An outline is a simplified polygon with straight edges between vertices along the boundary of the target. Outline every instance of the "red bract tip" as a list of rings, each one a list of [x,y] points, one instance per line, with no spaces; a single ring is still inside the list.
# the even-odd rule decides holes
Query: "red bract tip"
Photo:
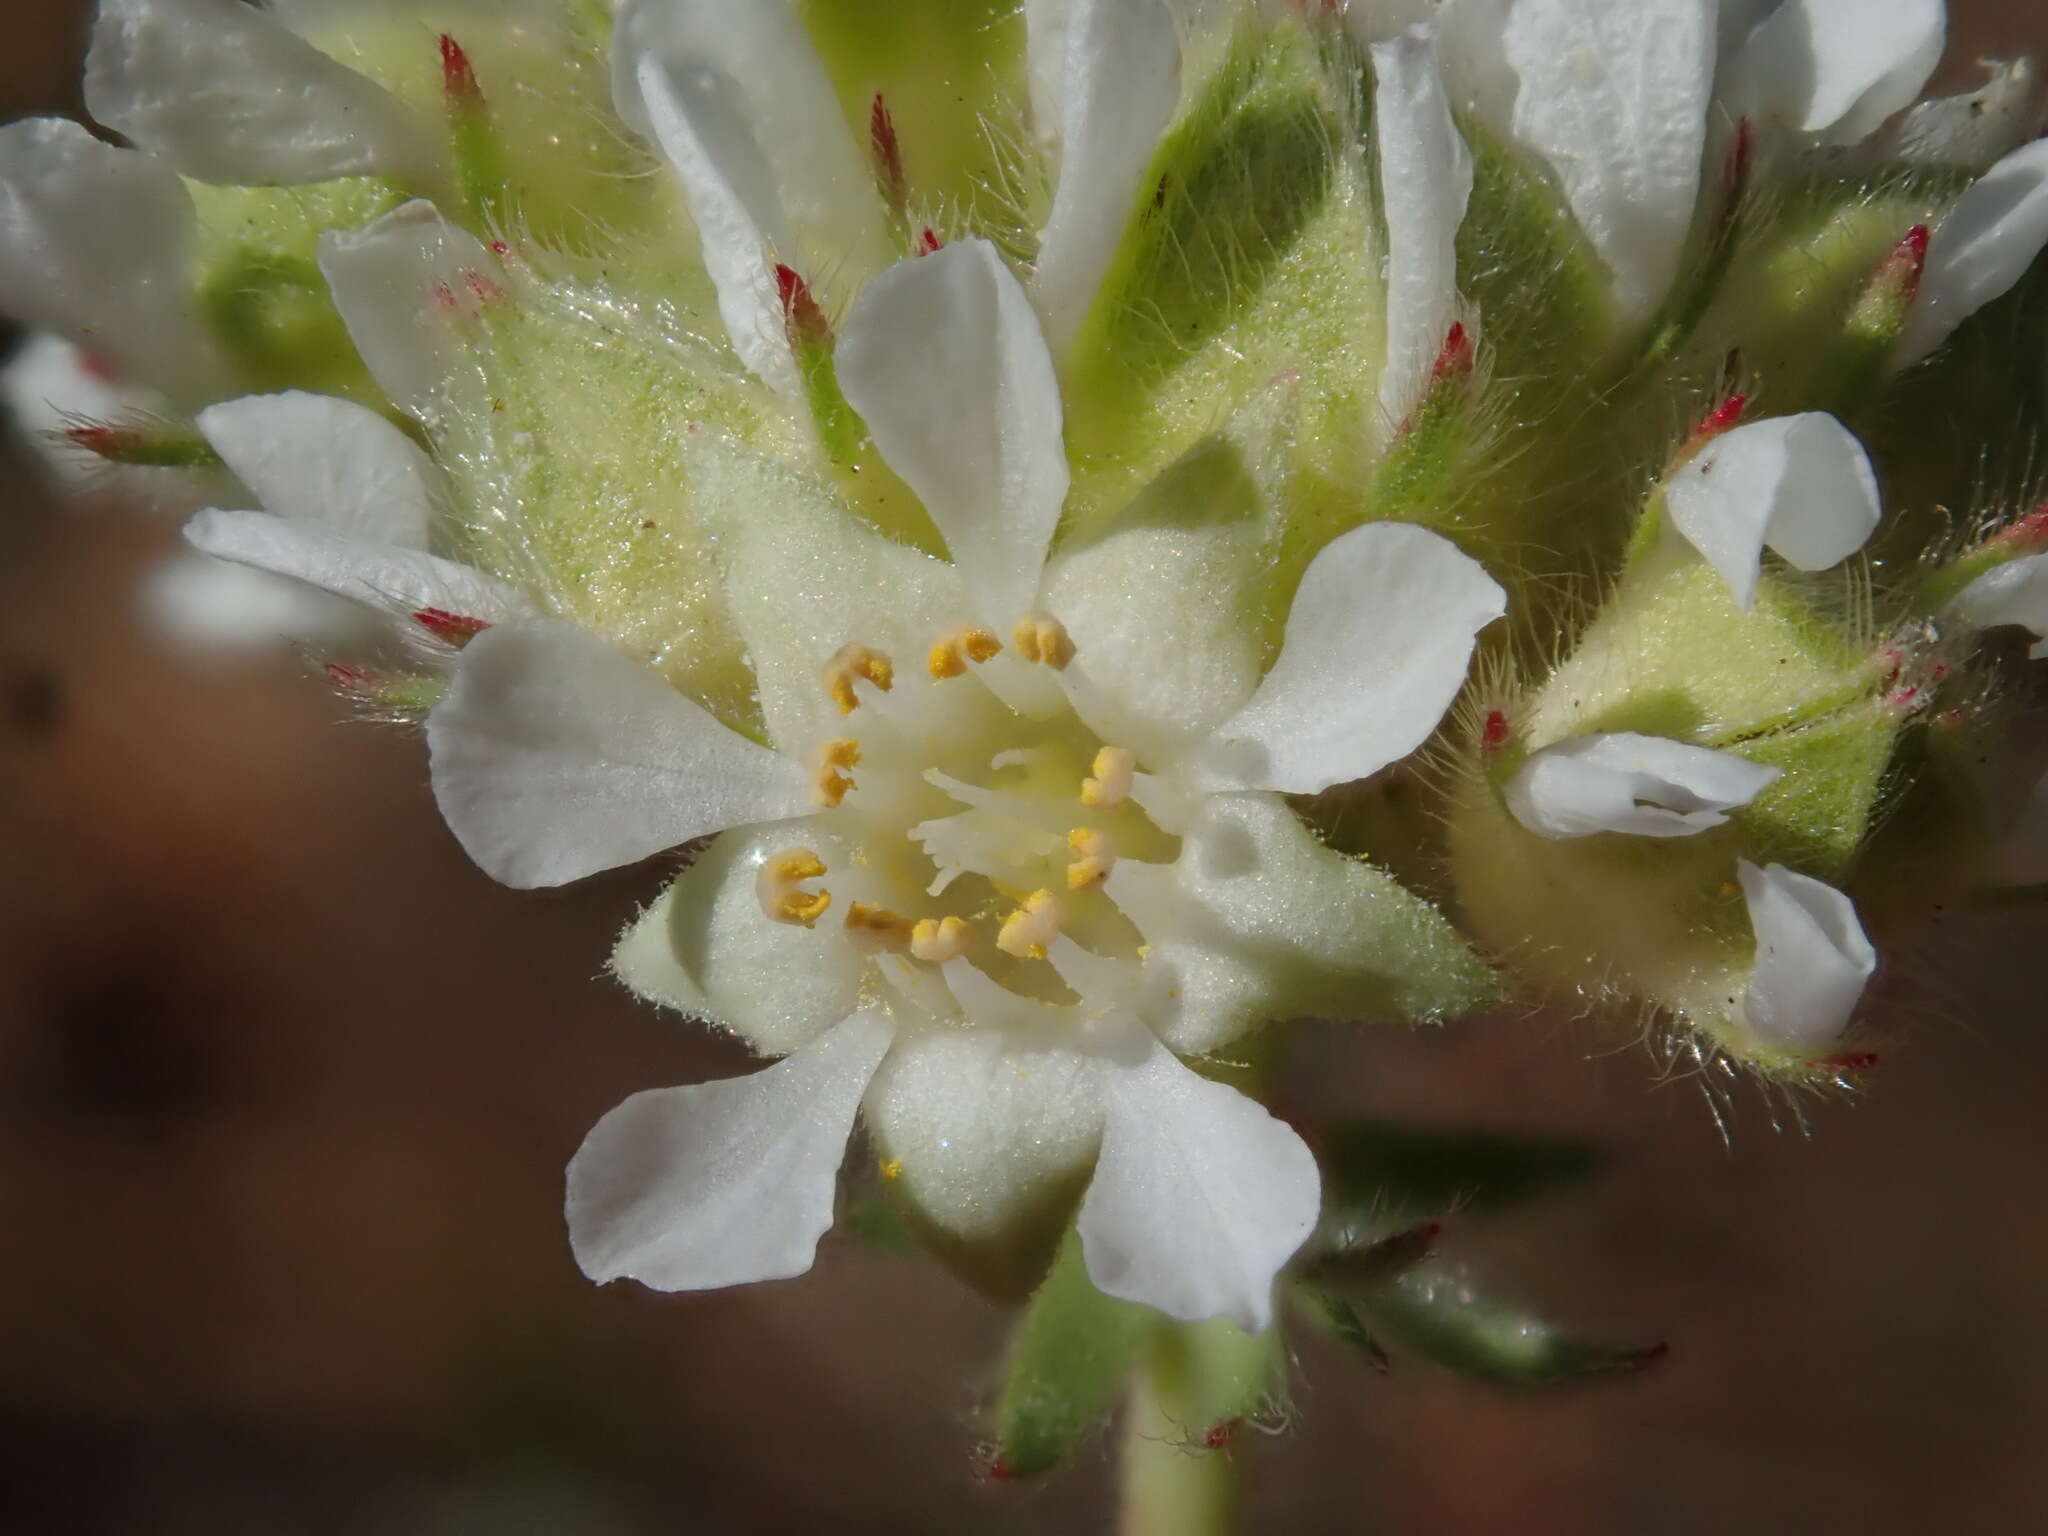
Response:
[[[461,615],[437,608],[426,608],[413,613],[414,621],[443,642],[460,647],[490,626],[488,621]]]
[[[1454,323],[1447,334],[1445,342],[1432,368],[1432,382],[1469,376],[1474,364],[1474,347],[1469,333],[1463,323]]]
[[[1017,1480],[1018,1474],[1012,1465],[999,1453],[988,1460],[983,1469],[983,1474],[986,1480],[993,1483],[1009,1483]]]
[[[102,457],[113,458],[122,456],[124,450],[134,442],[136,436],[131,430],[105,425],[77,425],[64,430],[64,435],[73,445]]]
[[[1498,752],[1507,742],[1509,737],[1509,724],[1507,716],[1503,710],[1496,709],[1488,712],[1483,725],[1480,740],[1481,750],[1488,753]]]
[[[1824,1067],[1845,1072],[1866,1072],[1879,1065],[1879,1056],[1872,1052],[1855,1052],[1825,1058],[1817,1064]]]
[[[786,328],[792,345],[817,344],[831,340],[830,325],[801,275],[787,264],[778,264],[775,268],[779,299],[784,313]]]
[[[91,351],[81,351],[78,356],[79,366],[84,373],[102,383],[112,385],[119,384],[122,380],[121,370],[112,360],[103,354]]]
[[[2048,505],[2026,515],[1993,537],[1991,542],[1995,544],[2048,544]]]
[[[1746,115],[1737,122],[1735,140],[1730,148],[1725,167],[1725,179],[1729,189],[1731,205],[1746,187],[1754,165],[1755,143],[1754,124]]]
[[[1917,296],[1924,274],[1931,236],[1929,226],[1915,225],[1887,254],[1879,265],[1875,280],[1878,285],[1893,290],[1902,302],[1910,304]]]
[[[1730,395],[1711,411],[1702,421],[1694,434],[1695,442],[1702,442],[1718,436],[1739,425],[1747,408],[1747,396],[1738,393]]]
[[[1234,1440],[1237,1432],[1239,1421],[1233,1419],[1224,1421],[1210,1428],[1204,1436],[1202,1443],[1205,1448],[1212,1451],[1222,1450],[1230,1446]]]
[[[443,74],[444,91],[451,107],[465,110],[481,106],[483,101],[481,89],[467,53],[451,35],[443,33],[439,40]]]
[[[445,281],[437,284],[434,290],[434,296],[437,307],[445,312],[454,312],[459,306],[453,286]]]
[[[870,141],[877,174],[890,207],[900,213],[907,203],[908,191],[898,135],[883,94],[877,91],[873,99],[870,117]]]
[[[498,240],[491,243],[490,248],[493,253],[501,259],[510,256],[510,245],[504,241]]]
[[[479,301],[488,303],[504,297],[502,287],[481,271],[471,270],[465,274],[465,284]]]
[[[373,690],[375,681],[370,673],[360,668],[331,662],[324,669],[329,681],[339,690],[354,695],[366,694]]]
[[[919,233],[917,256],[934,254],[941,249],[943,243],[940,238],[930,226],[925,226]]]

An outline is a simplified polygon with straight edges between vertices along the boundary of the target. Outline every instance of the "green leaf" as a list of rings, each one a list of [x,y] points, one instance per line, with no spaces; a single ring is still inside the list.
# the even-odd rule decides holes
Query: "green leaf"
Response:
[[[1328,1206],[1335,1211],[1355,1211],[1387,1221],[1407,1220],[1459,1210],[1497,1209],[1593,1175],[1604,1163],[1599,1148],[1580,1140],[1354,1122],[1328,1132],[1320,1149]]]
[[[1140,1350],[1160,1321],[1149,1309],[1102,1295],[1087,1277],[1078,1236],[1070,1232],[1053,1267],[1030,1304],[1016,1334],[996,1415],[995,1448],[1004,1477],[1031,1477],[1048,1471],[1108,1416],[1124,1392]]]
[[[1666,1354],[1665,1346],[1629,1347],[1590,1342],[1572,1336],[1524,1308],[1483,1294],[1460,1268],[1432,1260],[1382,1282],[1347,1286],[1327,1269],[1320,1269],[1313,1284],[1324,1313],[1339,1333],[1381,1365],[1388,1345],[1467,1377],[1503,1387],[1545,1387],[1600,1375],[1639,1371]]]

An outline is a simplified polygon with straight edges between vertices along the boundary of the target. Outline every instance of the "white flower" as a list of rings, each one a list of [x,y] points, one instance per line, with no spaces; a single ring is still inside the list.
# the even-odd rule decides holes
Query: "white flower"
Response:
[[[1837,889],[1777,864],[1760,867],[1745,859],[1738,863],[1738,875],[1757,943],[1755,966],[1742,1003],[1744,1018],[1759,1038],[1768,1043],[1811,1053],[1834,1042],[1847,1026],[1878,960],[1849,899]]]
[[[1931,232],[1924,278],[1894,361],[1904,367],[1930,354],[1976,311],[2008,292],[2025,274],[2048,243],[2048,141],[2036,141],[2005,156],[1970,187]]]
[[[2038,641],[2030,650],[2031,659],[2048,659],[2048,554],[2032,554],[2008,561],[1979,576],[1949,605],[1948,614],[1977,629],[2017,626],[2029,630]]]
[[[736,735],[635,660],[568,626],[506,624],[471,642],[428,725],[436,793],[451,827],[487,871],[516,886],[557,884],[716,832],[721,834],[621,943],[615,966],[641,992],[729,1026],[779,1064],[748,1078],[636,1095],[598,1125],[570,1170],[571,1237],[588,1273],[683,1290],[802,1272],[830,1216],[836,1167],[858,1110],[915,1209],[953,1241],[987,1243],[1089,1180],[1078,1223],[1096,1284],[1184,1319],[1268,1320],[1272,1277],[1315,1225],[1316,1164],[1297,1137],[1254,1102],[1182,1065],[1268,1016],[1372,1009],[1374,956],[1424,943],[1416,907],[1372,867],[1321,848],[1280,798],[1373,774],[1424,741],[1461,685],[1477,631],[1504,611],[1501,588],[1446,541],[1413,525],[1366,525],[1328,544],[1302,578],[1278,658],[1265,670],[1236,610],[1244,551],[1224,539],[1135,529],[1045,565],[1068,480],[1051,358],[1024,290],[986,242],[966,241],[887,271],[848,318],[837,359],[845,391],[946,537],[951,566],[881,539],[843,517],[791,507],[734,522],[723,538],[734,617],[751,650],[772,747]]]
[[[1662,838],[1691,836],[1727,823],[1727,811],[1747,805],[1781,776],[1783,770],[1758,764],[1738,755],[1632,732],[1572,737],[1533,752],[1510,781],[1505,794],[1509,810],[1523,826],[1545,838],[1566,840],[1605,832]]]
[[[1879,523],[1881,511],[1875,475],[1862,448],[1841,424],[1826,414],[1809,413],[1749,423],[1712,440],[1666,482],[1662,494],[1674,527],[1723,577],[1740,608],[1752,606],[1765,546],[1802,571],[1817,571],[1833,566],[1860,549]]]

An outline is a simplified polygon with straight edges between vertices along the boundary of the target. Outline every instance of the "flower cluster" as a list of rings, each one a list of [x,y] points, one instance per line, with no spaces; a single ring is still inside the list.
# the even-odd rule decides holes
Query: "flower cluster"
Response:
[[[323,658],[369,712],[422,724],[446,821],[484,870],[512,886],[552,886],[687,847],[688,866],[620,939],[613,970],[640,995],[730,1031],[774,1064],[740,1079],[638,1093],[598,1124],[569,1170],[569,1231],[588,1274],[686,1290],[802,1273],[832,1219],[845,1145],[858,1123],[891,1201],[936,1254],[996,1295],[1028,1291],[1072,1226],[1095,1289],[1182,1319],[1268,1326],[1277,1275],[1330,1224],[1310,1146],[1259,1102],[1262,1032],[1291,1018],[1446,1019],[1519,995],[1657,1019],[1690,1055],[1800,1086],[1840,1081],[1877,952],[1866,931],[1957,885],[2040,873],[2021,818],[2009,627],[2048,639],[2048,523],[2029,515],[2025,430],[2040,421],[2048,166],[2029,69],[2003,65],[1971,95],[1914,105],[1943,50],[1940,0],[1352,0],[1349,5],[1166,0],[747,0],[102,1],[85,83],[92,114],[133,148],[56,120],[0,130],[0,304],[49,335],[14,393],[63,405],[62,448],[182,480],[195,548],[342,596],[386,620],[361,653]]]

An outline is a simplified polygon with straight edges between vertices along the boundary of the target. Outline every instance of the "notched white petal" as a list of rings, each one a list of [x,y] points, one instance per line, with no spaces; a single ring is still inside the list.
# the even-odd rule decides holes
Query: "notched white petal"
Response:
[[[2034,142],[2004,157],[1969,188],[1932,232],[1920,292],[1900,340],[1895,362],[1904,367],[1934,352],[1970,315],[2012,289],[2048,243],[2048,140]]]
[[[377,84],[326,56],[263,10],[234,0],[102,0],[85,71],[84,97],[95,118],[199,180],[231,185],[295,184],[374,174],[416,184],[429,183],[440,174],[440,157],[425,120]]]
[[[1820,412],[1756,421],[1717,438],[1667,481],[1663,495],[1675,529],[1719,571],[1739,606],[1746,610],[1753,602],[1762,550],[1766,545],[1801,571],[1828,569],[1861,548],[1880,521],[1881,507],[1875,474],[1861,446],[1840,422]]]
[[[1462,687],[1479,631],[1506,612],[1506,594],[1481,566],[1444,538],[1417,525],[1374,522],[1335,539],[1310,562],[1290,610],[1281,654],[1247,705],[1218,729],[1203,770],[1212,787],[1311,793],[1370,775],[1411,753],[1429,737]]]
[[[993,246],[983,239],[967,239],[924,257],[900,263],[871,282],[850,314],[837,350],[838,379],[849,403],[863,416],[885,460],[918,494],[945,539],[981,620],[1004,634],[1035,603],[1042,567],[1069,486],[1061,401],[1052,361],[1030,301]]]
[[[1320,1178],[1313,1156],[1295,1132],[1254,1101],[1231,1088],[1203,1079],[1148,1036],[1126,1059],[1105,1067],[1105,1122],[1096,1172],[1080,1210],[1078,1228],[1089,1276],[1103,1293],[1150,1306],[1185,1323],[1225,1317],[1254,1334],[1269,1325],[1276,1275],[1312,1232],[1320,1210]]]
[[[2039,642],[2031,648],[2031,659],[2048,658],[2048,554],[2035,554],[2010,561],[1978,577],[1953,602],[1948,612],[1964,623],[1980,630],[2015,625],[2029,630]]]
[[[428,418],[462,348],[455,330],[499,294],[500,269],[495,259],[476,238],[448,222],[431,203],[415,199],[357,231],[330,231],[319,239],[318,260],[344,324],[366,366],[396,406],[417,417]]]
[[[553,623],[493,627],[468,643],[455,669],[448,694],[426,721],[435,796],[452,831],[479,866],[503,883],[521,888],[553,886],[628,864],[711,832],[802,815],[812,807],[807,777],[797,764],[732,732],[652,670],[575,626]]]
[[[1856,144],[1915,101],[1941,57],[1945,42],[1945,10],[1942,0],[1890,0],[1874,5],[1867,0],[1788,0],[1757,26],[1729,69],[1725,95],[1730,113],[1773,119],[1837,145]]]
[[[246,397],[213,406],[197,415],[198,428],[230,468],[271,513],[312,522],[338,533],[414,549],[427,547],[440,473],[430,458],[399,429],[367,407],[346,400],[300,392]]]
[[[1760,867],[1744,859],[1737,870],[1757,943],[1755,968],[1742,1003],[1744,1018],[1762,1041],[1796,1050],[1817,1050],[1835,1041],[1846,1028],[1878,961],[1849,897],[1829,885],[1776,864]]]
[[[1466,214],[1474,176],[1471,154],[1455,124],[1439,72],[1433,29],[1419,28],[1370,49],[1376,78],[1375,121],[1389,246],[1387,260],[1387,356],[1378,391],[1383,421],[1391,429],[1408,420],[1420,402],[1434,363],[1457,316],[1456,236]]]
[[[1747,805],[1783,772],[1733,754],[1632,732],[1575,737],[1536,751],[1513,776],[1506,789],[1506,803],[1518,822],[1541,837],[1562,840],[1610,832],[1662,838],[1691,836],[1726,823],[1728,811]]]
[[[1058,134],[1062,157],[1054,200],[1042,237],[1032,288],[1051,346],[1061,350],[1071,341],[1085,319],[1130,218],[1142,178],[1180,98],[1180,47],[1173,14],[1163,0],[1076,0],[1062,28],[1065,43]]]
[[[1502,55],[1519,84],[1512,115],[1512,133],[1550,164],[1583,231],[1613,274],[1618,306],[1632,320],[1645,318],[1669,291],[1694,216],[1716,60],[1714,8],[1694,0],[1519,0],[1509,9],[1501,39]]]
[[[573,1252],[586,1275],[600,1283],[627,1277],[660,1291],[701,1290],[803,1274],[813,1262],[817,1243],[833,1221],[837,1174],[863,1093],[890,1044],[892,1028],[882,1015],[864,1011],[847,1019],[813,1044],[758,1073],[717,1082],[634,1094],[598,1122],[568,1167],[566,1212]]]

